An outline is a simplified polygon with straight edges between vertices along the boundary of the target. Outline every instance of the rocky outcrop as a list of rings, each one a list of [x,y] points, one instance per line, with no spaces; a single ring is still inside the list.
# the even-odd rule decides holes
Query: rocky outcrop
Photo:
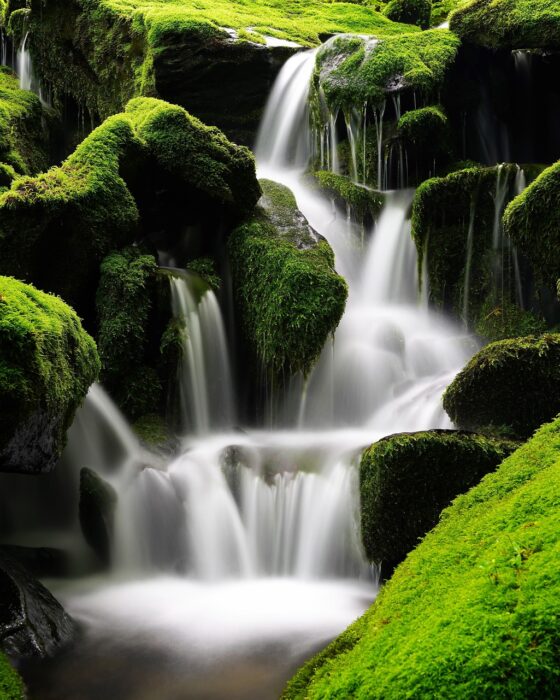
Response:
[[[83,468],[80,473],[80,486],[79,517],[82,530],[85,539],[103,564],[109,565],[111,560],[111,547],[113,535],[115,511],[118,499],[117,494],[113,487],[92,470],[88,468]]]

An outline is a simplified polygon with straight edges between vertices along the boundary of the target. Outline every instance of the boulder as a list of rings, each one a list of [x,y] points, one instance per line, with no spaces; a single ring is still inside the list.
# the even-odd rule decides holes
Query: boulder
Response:
[[[117,494],[113,487],[104,480],[95,472],[88,468],[83,468],[80,472],[80,485],[79,518],[83,534],[87,542],[103,564],[109,565],[111,560],[111,549],[114,527],[114,518],[118,499]]]

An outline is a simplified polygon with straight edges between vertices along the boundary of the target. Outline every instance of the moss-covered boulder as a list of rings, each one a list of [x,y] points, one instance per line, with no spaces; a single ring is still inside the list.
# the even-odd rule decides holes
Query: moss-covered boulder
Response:
[[[113,487],[105,481],[94,471],[88,468],[83,468],[80,472],[80,484],[79,517],[81,528],[85,539],[104,565],[109,565],[111,560],[111,548],[114,526],[114,520],[118,499],[117,494]]]
[[[157,96],[182,106],[206,122],[220,127],[239,143],[252,143],[262,110],[274,79],[286,59],[301,45],[319,44],[319,35],[347,31],[393,33],[400,28],[370,6],[359,4],[288,0],[280,5],[261,0],[248,3],[241,0],[131,0],[31,0],[26,26],[30,31],[29,44],[40,79],[52,87],[57,102],[68,95],[93,115],[103,118],[122,110],[127,102],[135,96]],[[6,23],[22,32],[21,23],[11,22],[15,6],[8,10]]]
[[[444,394],[444,408],[458,427],[473,430],[487,430],[498,429],[502,433],[527,438],[538,426],[560,413],[560,334],[548,334],[538,337],[532,336],[495,342],[482,349],[457,376]]]
[[[221,228],[230,226],[253,208],[260,195],[253,158],[248,150],[231,144],[218,130],[207,127],[179,107],[146,97],[131,101],[125,113],[111,117],[92,133],[62,165],[34,178],[19,178],[0,198],[0,272],[31,281],[46,290],[59,294],[93,325],[94,301],[92,290],[97,287],[100,263],[109,252],[141,238],[152,236],[154,245],[170,248],[184,227],[201,225],[202,245],[211,246]]]
[[[261,207],[253,217],[234,231],[228,242],[234,292],[246,340],[253,353],[272,377],[300,372],[307,374],[317,359],[329,335],[334,332],[344,311],[347,294],[346,282],[334,271],[334,255],[328,243],[314,232],[297,208],[296,202],[290,190],[276,183],[262,181],[264,194]]]
[[[34,473],[48,471],[54,467],[65,445],[67,430],[90,385],[96,380],[99,372],[99,360],[93,339],[84,331],[76,314],[58,298],[48,295],[14,279],[0,277],[0,470]]]
[[[560,49],[560,7],[557,0],[473,0],[458,8],[450,17],[450,28],[465,41],[491,49],[529,49],[533,48],[550,49]]]
[[[495,469],[516,447],[515,443],[492,439],[475,434],[441,430],[433,430],[424,432],[392,435],[374,444],[362,456],[360,468],[361,522],[362,538],[368,559],[382,564],[386,576],[417,545],[419,540],[437,524],[441,511],[448,506],[455,497],[478,483],[484,475]]]
[[[542,428],[534,438],[504,461],[495,473],[487,475],[478,486],[459,498],[443,513],[440,523],[401,564],[372,607],[328,647],[304,665],[286,687],[283,700],[311,700],[352,697],[358,700],[400,700],[407,697],[433,698],[435,689],[440,698],[475,700],[482,698],[554,698],[560,679],[560,560],[558,556],[558,506],[560,502],[560,419]]]
[[[497,167],[488,168],[473,166],[453,172],[444,177],[430,179],[422,183],[415,194],[412,217],[412,231],[418,254],[420,272],[425,269],[428,275],[430,301],[434,306],[447,310],[489,339],[495,339],[540,332],[546,327],[539,315],[519,308],[520,288],[529,286],[521,275],[519,261],[511,240],[500,224],[504,208],[516,195],[520,173],[519,165],[505,164]],[[534,177],[537,168],[526,168],[526,178]],[[530,298],[524,298],[525,303],[535,301]]]
[[[430,25],[432,6],[432,0],[390,0],[385,9],[385,15],[393,21],[416,25],[426,30]]]
[[[0,67],[0,191],[11,183],[12,174],[33,174],[46,168],[48,164],[48,155],[46,146],[49,139],[41,102],[35,94],[20,89],[18,79],[8,67]]]
[[[554,287],[560,275],[560,162],[542,172],[530,186],[510,203],[505,212],[503,220],[505,232],[531,262],[537,276],[543,285]]]
[[[384,198],[383,194],[368,187],[354,183],[350,178],[328,171],[315,171],[312,176],[312,183],[326,196],[333,201],[342,212],[349,214],[352,220],[364,228],[369,229],[378,217],[384,204]]]
[[[16,671],[12,666],[5,655],[0,654],[0,696],[6,700],[25,700],[26,695],[23,681]]]

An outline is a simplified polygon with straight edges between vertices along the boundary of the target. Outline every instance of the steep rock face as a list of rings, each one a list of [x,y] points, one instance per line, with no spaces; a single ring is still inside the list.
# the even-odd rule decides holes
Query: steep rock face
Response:
[[[99,360],[93,339],[84,331],[76,314],[59,299],[41,292],[16,280],[2,277],[0,281],[0,470],[28,473],[51,471],[62,452],[66,441],[66,432],[90,385],[96,380],[99,370]]]
[[[371,608],[330,645],[304,665],[288,685],[283,695],[284,700],[311,700],[352,697],[358,700],[399,700],[406,697],[432,698],[436,687],[441,698],[475,700],[485,697],[518,698],[554,697],[559,680],[560,562],[558,555],[558,505],[560,501],[560,419],[541,428],[534,438],[505,460],[495,473],[485,476],[481,483],[459,498],[443,513],[439,524],[400,565]]]
[[[560,412],[560,334],[547,334],[540,337],[527,337],[501,341],[488,345],[479,352],[456,377],[444,395],[444,408],[457,426],[473,430],[498,429],[502,434],[506,433],[526,439],[544,422],[553,418]]]
[[[57,648],[70,640],[74,632],[74,625],[72,620],[48,590],[28,573],[23,567],[4,553],[0,551],[0,646],[3,651],[11,656],[24,657],[36,656],[43,657],[51,655]]]
[[[478,483],[484,475],[492,471],[517,447],[516,443],[492,439],[479,435],[454,431],[434,430],[424,432],[392,435],[372,445],[362,456],[360,468],[361,520],[362,539],[369,559],[382,564],[387,574],[411,552],[422,537],[437,524],[441,511],[448,506],[455,497]]]
[[[291,191],[275,183],[263,181],[264,195],[261,208],[256,215],[233,232],[228,243],[234,291],[247,343],[256,357],[272,378],[299,372],[308,373],[318,357],[330,333],[334,332],[344,311],[347,294],[346,282],[334,271],[334,255],[328,243],[316,234],[299,211]]]

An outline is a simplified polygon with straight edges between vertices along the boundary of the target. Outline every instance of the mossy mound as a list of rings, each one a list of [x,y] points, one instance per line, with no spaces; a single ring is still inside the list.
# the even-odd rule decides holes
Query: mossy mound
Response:
[[[315,234],[299,211],[292,193],[286,187],[263,180],[263,208],[259,209],[253,218],[235,230],[229,239],[228,248],[232,272],[234,292],[246,338],[255,355],[272,377],[300,372],[307,374],[317,359],[329,334],[334,332],[344,311],[347,294],[346,282],[334,271],[334,255],[327,242]]]
[[[362,538],[367,556],[372,561],[383,564],[389,572],[417,545],[419,540],[437,524],[441,511],[448,506],[455,497],[478,483],[484,475],[492,471],[517,447],[515,443],[492,439],[475,434],[450,431],[434,430],[425,432],[393,435],[374,444],[362,456],[360,468],[361,520]]]
[[[450,138],[448,120],[446,115],[442,108],[437,106],[431,106],[410,111],[404,114],[398,122],[398,134],[406,147],[414,149],[420,156],[430,154],[433,158],[450,151]]]
[[[0,272],[31,281],[42,288],[59,294],[90,321],[94,316],[91,290],[97,287],[100,263],[108,253],[155,231],[169,230],[169,235],[176,238],[180,225],[197,224],[203,219],[208,231],[230,225],[252,209],[260,194],[252,156],[248,150],[231,144],[218,130],[207,127],[179,107],[145,97],[131,101],[125,113],[111,117],[92,133],[62,165],[34,178],[19,178],[0,198]]]
[[[484,430],[499,429],[501,433],[527,438],[541,424],[560,413],[560,334],[547,334],[539,337],[532,336],[495,342],[482,349],[457,376],[444,394],[444,408],[458,427],[474,430]]]
[[[15,669],[11,665],[6,657],[0,653],[0,696],[5,700],[25,700],[26,695],[24,685],[22,680]]]
[[[11,278],[0,276],[0,471],[45,472],[53,468],[66,443],[66,432],[89,387],[97,378],[100,366],[94,341],[83,329],[77,315],[61,300]]]
[[[450,17],[450,28],[465,41],[492,49],[529,49],[533,48],[550,49],[560,49],[560,7],[557,0],[473,0],[464,6],[458,8]]]
[[[344,212],[348,211],[352,219],[368,229],[379,215],[384,204],[384,198],[381,193],[365,186],[355,184],[350,178],[327,171],[315,171],[312,177],[321,192],[333,200],[338,207]]]
[[[28,91],[24,91],[19,88],[19,81],[9,68],[0,67],[0,165],[0,189],[10,184],[6,180],[7,171],[5,166],[9,166],[14,173],[25,174],[32,174],[47,168],[48,160],[45,144],[48,140],[48,135],[44,126],[43,110],[39,98],[34,94]]]
[[[412,230],[418,253],[419,270],[426,268],[428,274],[430,300],[433,305],[446,310],[469,324],[491,339],[521,335],[544,328],[542,321],[532,313],[518,308],[518,301],[520,278],[512,245],[499,226],[503,208],[515,195],[520,170],[517,165],[506,164],[501,166],[489,168],[474,166],[423,182],[416,192],[413,205]],[[527,177],[531,177],[535,169],[530,167],[526,172]]]
[[[432,0],[390,0],[385,10],[385,15],[393,21],[416,25],[423,29],[427,29],[430,25],[432,6]]]
[[[523,192],[510,203],[504,214],[503,220],[506,233],[531,262],[540,281],[548,287],[554,287],[560,275],[560,162],[547,169]]]
[[[411,32],[380,40],[347,35],[334,38],[318,51],[314,82],[317,93],[316,101],[320,103],[319,86],[323,92],[331,111],[361,107],[367,102],[374,106],[381,105],[389,93],[405,90],[416,91],[426,102],[436,97],[455,58],[460,42],[454,34],[445,30],[432,30],[424,32]]]
[[[440,523],[402,563],[368,612],[296,674],[283,693],[283,700],[341,698],[400,700],[406,697],[433,698],[435,688],[439,698],[473,700],[484,698],[554,698],[560,679],[560,560],[558,556],[558,508],[560,501],[560,420],[556,420],[503,462],[497,472],[487,475],[478,486],[459,498],[443,514]]]

